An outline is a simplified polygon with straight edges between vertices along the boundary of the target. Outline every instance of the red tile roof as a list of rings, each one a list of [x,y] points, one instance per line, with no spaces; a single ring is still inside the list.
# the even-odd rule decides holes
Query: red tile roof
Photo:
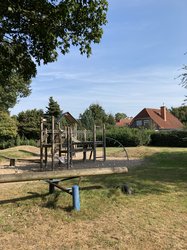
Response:
[[[123,119],[119,120],[121,121],[116,122],[116,126],[120,127],[125,126],[131,125],[129,124],[132,122],[132,118],[125,118]]]
[[[157,124],[160,129],[180,129],[184,127],[182,123],[173,115],[166,109],[166,121],[162,118],[161,114],[161,110],[159,109],[145,108],[136,116],[135,116],[132,122],[138,119],[143,118],[149,118],[149,117]]]

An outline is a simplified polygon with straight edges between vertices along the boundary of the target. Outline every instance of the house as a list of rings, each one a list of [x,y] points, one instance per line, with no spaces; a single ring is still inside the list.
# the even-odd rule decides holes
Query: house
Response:
[[[175,130],[182,129],[184,126],[174,115],[169,112],[165,106],[163,106],[159,109],[145,108],[133,118],[133,119],[130,126],[131,127],[135,128],[140,127],[148,128],[158,130]]]
[[[116,126],[119,127],[126,127],[130,126],[131,123],[133,118],[131,117],[125,117],[127,118],[120,119],[120,120],[116,122]]]

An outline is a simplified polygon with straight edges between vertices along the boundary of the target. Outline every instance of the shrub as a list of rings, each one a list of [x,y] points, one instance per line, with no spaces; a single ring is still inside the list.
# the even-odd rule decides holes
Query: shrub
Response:
[[[16,138],[8,139],[2,139],[1,137],[0,142],[0,149],[4,149],[16,146],[24,145],[37,146],[37,142],[36,141],[32,139],[28,139],[23,137],[20,138],[19,134]]]
[[[155,133],[151,135],[151,145],[154,146],[160,146],[177,147],[187,147],[187,131],[185,130],[181,131],[177,131],[163,132],[165,131]]]
[[[107,146],[117,146],[115,142],[115,140],[120,142],[123,146],[133,146],[148,145],[150,141],[150,134],[154,132],[146,129],[141,129],[123,128],[114,127],[106,131],[106,136],[107,138],[106,143],[107,141]]]

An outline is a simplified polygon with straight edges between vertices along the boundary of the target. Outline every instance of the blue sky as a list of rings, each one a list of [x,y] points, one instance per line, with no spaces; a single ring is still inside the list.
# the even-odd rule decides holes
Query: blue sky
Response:
[[[98,103],[104,108],[106,112],[114,114],[118,112],[123,112],[130,116],[134,116],[145,107],[150,108],[158,108],[164,103],[168,108],[180,106],[182,104],[186,94],[186,90],[179,85],[181,79],[176,79],[182,72],[181,68],[187,61],[187,55],[183,55],[187,50],[187,34],[186,30],[187,18],[186,12],[187,6],[187,0],[109,0],[108,23],[104,28],[104,33],[101,43],[93,46],[92,56],[89,58],[80,55],[77,48],[72,47],[70,53],[65,56],[59,55],[58,61],[38,68],[38,72],[37,77],[33,79],[31,87],[33,93],[28,97],[20,100],[18,104],[11,110],[11,114],[16,114],[24,110],[38,108],[44,109],[48,104],[49,97],[52,96],[60,105],[63,110],[71,112],[76,118],[91,104]]]

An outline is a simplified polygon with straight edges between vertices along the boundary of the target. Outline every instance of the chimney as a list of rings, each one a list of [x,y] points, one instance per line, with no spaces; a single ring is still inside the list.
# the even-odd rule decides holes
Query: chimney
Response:
[[[167,110],[165,106],[161,106],[160,108],[161,114],[162,119],[165,121],[166,121],[166,110]]]

